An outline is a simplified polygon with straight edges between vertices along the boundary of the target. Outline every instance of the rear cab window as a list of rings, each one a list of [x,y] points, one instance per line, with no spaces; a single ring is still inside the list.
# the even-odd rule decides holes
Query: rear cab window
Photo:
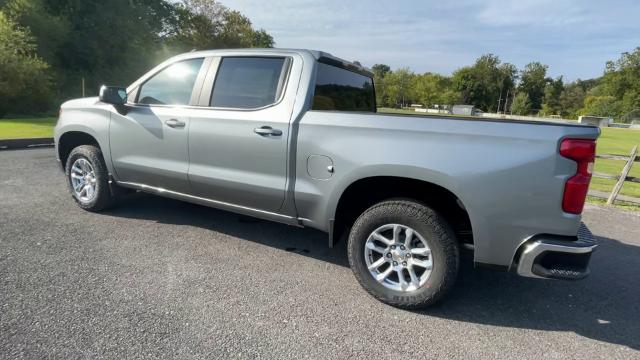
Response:
[[[374,87],[372,78],[355,70],[348,69],[337,64],[325,62],[321,58],[317,65],[317,71],[313,101],[312,110],[328,110],[362,112],[376,112],[375,95]]]
[[[209,106],[217,108],[244,109],[258,109],[272,105],[278,102],[283,92],[290,59],[283,57],[223,57],[217,71]]]

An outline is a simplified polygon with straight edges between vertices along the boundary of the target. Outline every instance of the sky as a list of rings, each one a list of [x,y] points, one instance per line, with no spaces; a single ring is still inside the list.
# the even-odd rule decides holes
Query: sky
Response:
[[[379,0],[221,0],[223,4],[246,15],[257,28],[263,28],[274,36],[277,48],[303,48],[326,51],[336,56],[352,61],[356,60],[369,67],[377,63],[389,64],[393,69],[406,66],[419,73],[428,72],[450,74],[457,68],[472,64],[476,58],[485,53],[495,53],[504,62],[511,62],[520,68],[532,61],[539,61],[549,66],[548,74],[555,77],[563,74],[566,80],[586,79],[601,76],[604,70],[606,61],[618,59],[622,52],[631,51],[640,45],[640,0],[443,0],[439,1]]]

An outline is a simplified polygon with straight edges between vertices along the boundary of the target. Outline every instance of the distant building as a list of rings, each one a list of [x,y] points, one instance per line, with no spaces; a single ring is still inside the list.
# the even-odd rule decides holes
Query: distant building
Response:
[[[476,115],[481,112],[480,110],[476,108],[472,105],[453,105],[451,112],[454,115],[462,115],[471,116]]]
[[[436,104],[429,108],[425,108],[421,107],[419,108],[415,108],[415,111],[418,112],[434,114],[451,114],[451,106],[449,105],[440,105]]]
[[[579,123],[583,124],[592,125],[600,127],[609,127],[610,124],[613,123],[613,119],[607,117],[587,116],[579,116],[579,120],[578,118]]]

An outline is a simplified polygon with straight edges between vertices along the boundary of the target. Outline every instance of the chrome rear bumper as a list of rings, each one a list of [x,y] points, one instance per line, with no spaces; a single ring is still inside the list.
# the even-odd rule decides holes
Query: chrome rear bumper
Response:
[[[570,280],[575,280],[584,278],[589,274],[589,270],[588,266],[591,254],[597,246],[595,238],[585,225],[581,224],[576,240],[569,240],[562,237],[546,236],[544,235],[536,237],[532,240],[524,244],[519,259],[517,266],[517,273],[522,276],[537,278],[548,278]]]

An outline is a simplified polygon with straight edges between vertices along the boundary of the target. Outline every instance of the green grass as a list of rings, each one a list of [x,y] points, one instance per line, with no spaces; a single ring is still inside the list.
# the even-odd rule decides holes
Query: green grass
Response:
[[[36,138],[43,137],[53,137],[53,129],[57,119],[54,117],[48,117],[46,118],[31,118],[9,119],[0,119],[0,139]]]
[[[619,208],[632,211],[640,211],[640,205],[633,204],[629,203],[620,202],[616,202],[614,206],[617,208]],[[587,199],[587,203],[589,203],[599,205],[606,205],[606,199],[598,198],[590,196],[588,196]]]
[[[640,146],[640,129],[609,128],[602,128],[602,133],[598,140],[597,149],[597,154],[609,154],[629,156],[631,149],[636,145]]]
[[[629,156],[631,149],[636,145],[640,146],[640,130],[631,129],[609,128],[602,128],[602,133],[597,144],[597,155],[607,154]],[[595,165],[595,172],[603,173],[616,176],[620,174],[626,162],[621,160],[597,159]],[[610,192],[613,188],[616,182],[615,180],[598,178],[593,177],[590,188],[596,190]],[[619,194],[640,198],[640,183],[625,182]],[[632,167],[629,176],[640,177],[640,162],[635,162]]]

